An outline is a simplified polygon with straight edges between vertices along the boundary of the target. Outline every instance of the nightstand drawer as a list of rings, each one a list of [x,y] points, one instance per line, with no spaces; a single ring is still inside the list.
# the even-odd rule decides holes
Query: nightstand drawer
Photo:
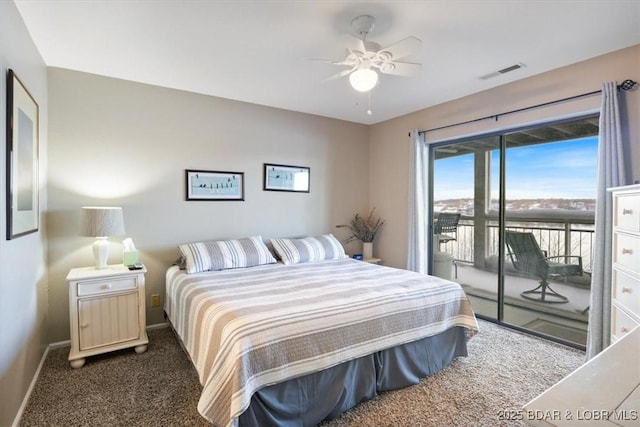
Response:
[[[614,269],[613,271],[612,292],[613,298],[628,309],[628,311],[635,313],[640,313],[640,280]]]
[[[612,308],[612,342],[620,339],[624,335],[629,332],[640,324],[640,323],[631,317],[627,314],[621,309],[614,304]]]
[[[614,223],[616,227],[632,231],[640,231],[640,195],[621,195],[616,198],[617,202],[615,208],[615,216]]]
[[[128,290],[137,288],[137,281],[135,277],[126,277],[128,278],[107,279],[99,281],[83,282],[79,282],[77,291],[79,296],[83,296],[107,293]]]
[[[613,261],[635,272],[640,273],[640,237],[619,233],[614,233],[613,252]]]

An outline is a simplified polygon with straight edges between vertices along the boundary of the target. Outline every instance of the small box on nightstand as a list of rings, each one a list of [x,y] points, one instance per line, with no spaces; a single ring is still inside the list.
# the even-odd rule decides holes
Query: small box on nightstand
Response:
[[[131,265],[139,263],[139,251],[135,250],[131,251],[127,250],[123,251],[123,264],[129,266],[127,265]]]

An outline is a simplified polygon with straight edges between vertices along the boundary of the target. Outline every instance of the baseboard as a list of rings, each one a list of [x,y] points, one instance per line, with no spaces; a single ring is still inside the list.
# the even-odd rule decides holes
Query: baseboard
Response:
[[[56,349],[71,346],[70,340],[56,342],[51,343],[47,346],[41,358],[40,362],[24,398],[11,426],[14,427],[18,427],[20,420],[39,377],[40,373],[50,349]],[[146,330],[150,330],[166,328],[170,326],[168,322],[164,322],[146,326]]]
[[[63,341],[51,343],[48,345],[48,349],[55,349],[65,347],[70,347],[71,343],[70,344],[70,340],[66,340],[64,341]]]
[[[12,424],[12,427],[18,427],[20,421],[25,409],[29,399],[32,393],[41,371],[47,356],[49,352],[50,346],[47,346],[42,356],[39,364],[33,378],[25,395],[17,413]]]
[[[170,326],[168,322],[164,322],[155,324],[151,325],[149,325],[145,328],[148,330],[159,329],[166,328]]]

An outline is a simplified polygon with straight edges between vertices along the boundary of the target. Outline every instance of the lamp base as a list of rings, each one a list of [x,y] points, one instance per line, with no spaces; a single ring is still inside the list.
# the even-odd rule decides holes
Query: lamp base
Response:
[[[95,261],[95,269],[104,269],[108,267],[107,262],[109,254],[109,242],[107,241],[107,237],[98,237],[94,243],[92,247]]]

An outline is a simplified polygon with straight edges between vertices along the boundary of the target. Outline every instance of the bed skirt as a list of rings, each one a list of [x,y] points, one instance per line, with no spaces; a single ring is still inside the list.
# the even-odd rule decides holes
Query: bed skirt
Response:
[[[462,327],[454,327],[437,335],[413,342],[374,353],[351,361],[345,362],[334,367],[263,388],[254,393],[248,408],[238,419],[239,427],[263,427],[270,426],[289,427],[314,426],[325,420],[333,419],[359,403],[371,399],[381,392],[397,389],[416,384],[423,378],[439,371],[447,366],[455,357],[467,355],[467,329]]]

